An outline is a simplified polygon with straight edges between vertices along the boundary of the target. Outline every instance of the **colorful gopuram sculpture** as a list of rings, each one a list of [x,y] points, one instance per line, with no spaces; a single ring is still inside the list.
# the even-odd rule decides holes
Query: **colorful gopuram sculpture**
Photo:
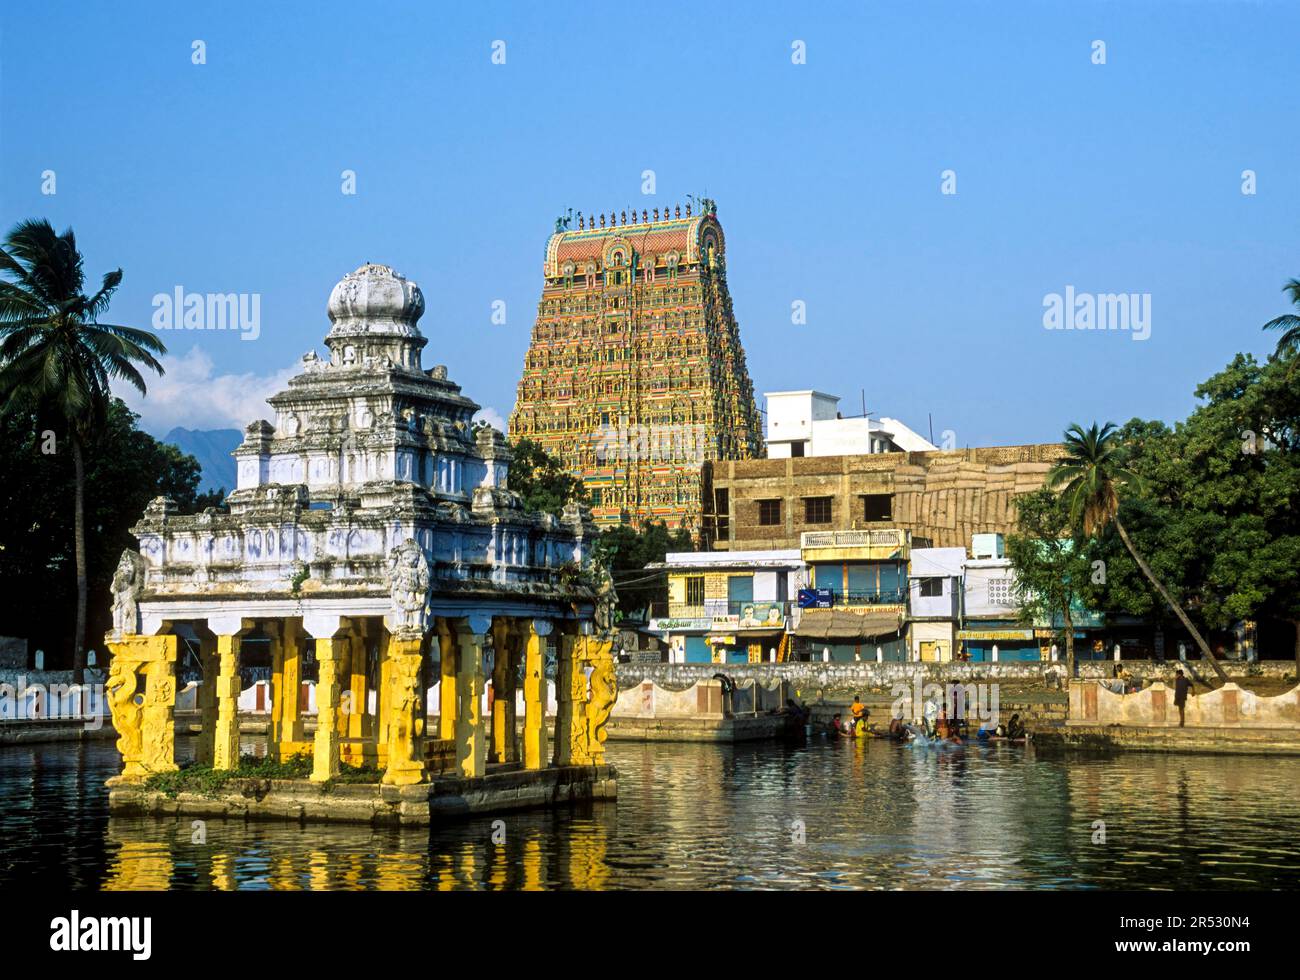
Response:
[[[489,760],[535,769],[600,761],[604,723],[612,703],[613,668],[605,611],[610,583],[590,554],[595,531],[589,511],[573,502],[559,515],[526,512],[507,484],[511,453],[502,433],[471,421],[478,408],[438,367],[421,367],[426,339],[416,326],[425,304],[419,286],[385,266],[367,264],[337,283],[329,299],[328,359],[309,352],[286,390],[269,399],[276,421],[253,421],[237,451],[237,488],[227,497],[229,511],[181,515],[167,498],[156,498],[134,529],[140,550],[124,552],[114,579],[114,628],[106,639],[112,658],[107,688],[125,767],[115,784],[175,769],[174,726],[178,659],[195,650],[202,677],[197,697],[202,723],[196,759],[223,771],[238,768],[241,648],[268,649],[271,675],[271,750],[280,758],[310,752],[314,782],[336,778],[342,761],[380,766],[385,784],[423,783],[440,740],[462,777],[483,777]],[[553,637],[563,723],[548,753],[545,716],[548,637]],[[315,672],[316,729],[308,739],[302,685]],[[516,742],[515,691],[520,677],[524,685],[523,749]],[[495,693],[490,729],[481,704],[489,672]],[[436,731],[423,694],[437,680]]]
[[[701,508],[701,469],[706,460],[752,458],[761,455],[762,431],[726,279],[725,242],[713,202],[705,199],[699,213],[660,210],[613,214],[596,218],[561,219],[546,245],[543,290],[510,424],[511,438],[535,441],[585,483],[597,524],[642,523],[652,519],[698,531]]]

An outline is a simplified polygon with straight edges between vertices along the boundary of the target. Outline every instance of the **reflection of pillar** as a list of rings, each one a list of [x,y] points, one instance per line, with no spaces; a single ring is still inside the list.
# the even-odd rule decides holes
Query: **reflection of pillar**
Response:
[[[440,659],[439,704],[439,739],[444,740],[454,739],[457,710],[456,686],[457,646],[454,632],[446,619],[438,618],[437,625]]]
[[[588,764],[585,735],[586,677],[582,667],[580,649],[589,641],[587,636],[562,635],[560,641],[556,677],[557,712],[555,726],[555,747],[554,762],[560,766]]]
[[[455,686],[457,698],[455,729],[456,756],[459,773],[466,778],[477,778],[485,775],[486,757],[486,744],[481,702],[484,690],[483,653],[487,631],[491,624],[487,617],[471,616],[466,619],[467,631],[458,633],[459,647]]]
[[[313,749],[313,767],[310,779],[315,782],[326,782],[340,773],[340,755],[338,720],[341,692],[338,672],[340,647],[348,642],[346,638],[337,640],[333,638],[340,625],[339,616],[304,616],[304,627],[314,637],[319,674],[316,688],[317,720]]]
[[[201,679],[198,689],[198,707],[200,714],[200,732],[195,744],[195,761],[201,764],[212,765],[217,722],[217,679],[219,668],[215,637],[205,633],[199,636],[199,655]]]
[[[382,782],[391,785],[409,785],[425,781],[425,768],[422,755],[418,750],[424,719],[421,691],[422,635],[416,634],[391,636],[387,648],[387,656],[390,663],[387,732],[388,736],[386,768]]]
[[[496,763],[516,762],[515,657],[516,640],[510,622],[506,617],[494,617],[492,628],[494,662],[492,678],[493,698],[490,758]]]
[[[528,621],[524,655],[524,765],[526,769],[542,769],[547,763],[548,756],[545,720],[547,686],[545,675],[545,657],[546,637],[551,633],[552,625],[549,620],[534,619]]]

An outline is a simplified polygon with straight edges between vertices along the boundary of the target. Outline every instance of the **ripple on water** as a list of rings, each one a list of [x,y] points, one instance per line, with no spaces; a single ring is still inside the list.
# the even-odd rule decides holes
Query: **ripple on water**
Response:
[[[0,748],[0,886],[29,883],[66,887],[284,890],[621,888],[774,889],[1228,889],[1293,888],[1300,884],[1300,802],[1286,789],[1300,780],[1300,760],[1128,755],[1105,759],[1048,759],[1009,746],[952,753],[913,753],[882,740],[848,745],[662,745],[609,743],[609,757],[619,770],[620,800],[611,804],[509,815],[505,845],[494,845],[489,817],[422,831],[209,822],[207,844],[192,844],[188,821],[108,818],[104,781],[119,765],[111,742]]]

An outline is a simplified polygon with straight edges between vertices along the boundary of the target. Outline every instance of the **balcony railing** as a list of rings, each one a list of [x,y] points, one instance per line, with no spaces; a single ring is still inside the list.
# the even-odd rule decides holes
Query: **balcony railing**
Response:
[[[901,548],[904,543],[904,531],[897,529],[882,529],[880,530],[848,530],[803,532],[801,536],[801,546],[808,549],[817,548],[873,547],[884,547]]]

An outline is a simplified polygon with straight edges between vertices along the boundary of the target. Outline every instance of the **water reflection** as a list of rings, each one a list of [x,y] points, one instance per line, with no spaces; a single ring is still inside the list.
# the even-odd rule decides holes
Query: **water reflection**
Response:
[[[140,890],[513,890],[647,888],[978,889],[1001,888],[1293,888],[1300,884],[1300,803],[1289,790],[1300,776],[1300,760],[1132,755],[1109,758],[1045,758],[1006,744],[945,754],[870,741],[787,746],[610,744],[610,757],[620,772],[620,800],[559,811],[534,811],[458,822],[430,830],[270,824],[108,817],[103,781],[119,764],[110,742],[0,749],[0,888],[26,884]]]

